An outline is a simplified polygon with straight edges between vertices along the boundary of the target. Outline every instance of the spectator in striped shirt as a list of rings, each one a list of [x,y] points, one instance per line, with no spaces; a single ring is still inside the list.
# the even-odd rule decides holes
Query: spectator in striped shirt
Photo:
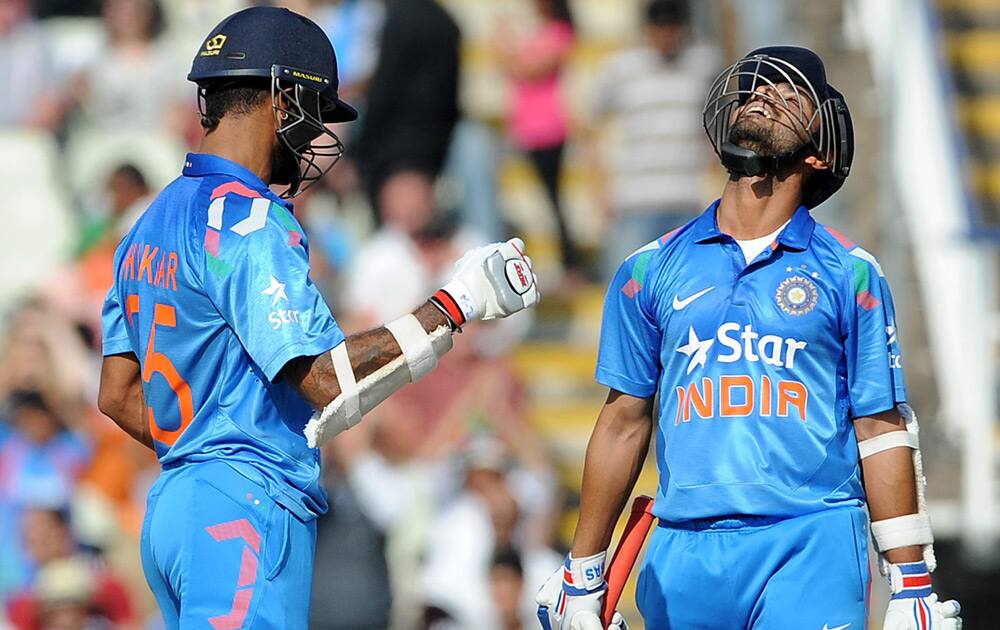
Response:
[[[644,11],[644,43],[611,56],[600,76],[593,106],[588,155],[597,197],[610,223],[604,248],[602,270],[606,280],[613,276],[620,261],[655,235],[662,234],[694,217],[703,205],[701,180],[711,154],[702,136],[701,113],[703,96],[719,65],[717,50],[691,40],[688,3],[682,0],[651,0]]]

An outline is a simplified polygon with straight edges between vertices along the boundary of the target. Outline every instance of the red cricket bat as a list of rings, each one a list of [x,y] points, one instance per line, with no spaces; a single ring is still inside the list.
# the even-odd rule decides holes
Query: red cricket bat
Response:
[[[606,627],[610,624],[623,590],[645,541],[654,519],[652,511],[654,499],[648,496],[642,495],[634,498],[630,516],[606,571],[608,587],[601,615],[603,626]]]

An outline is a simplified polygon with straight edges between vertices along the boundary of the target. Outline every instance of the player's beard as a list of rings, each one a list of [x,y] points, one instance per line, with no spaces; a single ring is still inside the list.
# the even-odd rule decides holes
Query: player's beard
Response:
[[[806,142],[791,130],[777,122],[759,115],[742,115],[737,118],[730,131],[728,141],[735,145],[752,151],[763,157],[777,157],[793,153],[801,149]]]
[[[299,156],[287,146],[285,142],[279,139],[272,150],[271,159],[271,182],[275,184],[284,185],[291,185],[299,180],[301,176],[299,165]]]

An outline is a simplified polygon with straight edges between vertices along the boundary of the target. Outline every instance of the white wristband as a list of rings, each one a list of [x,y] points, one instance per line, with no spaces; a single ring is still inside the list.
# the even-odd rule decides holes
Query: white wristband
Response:
[[[604,574],[606,557],[606,550],[593,555],[581,558],[574,558],[571,553],[566,560],[564,579],[570,585],[590,591],[594,591],[603,587],[605,582]]]
[[[928,545],[933,543],[933,535],[928,517],[924,514],[919,513],[871,522],[871,531],[879,552],[883,553],[889,550],[903,547]]]
[[[482,315],[474,297],[468,287],[461,281],[454,279],[441,288],[451,296],[462,311],[466,321],[471,321],[477,319]]]
[[[389,323],[385,327],[395,338],[401,349],[407,364],[410,374],[410,381],[414,383],[436,367],[438,361],[438,357],[434,350],[430,337],[414,315],[408,314]]]

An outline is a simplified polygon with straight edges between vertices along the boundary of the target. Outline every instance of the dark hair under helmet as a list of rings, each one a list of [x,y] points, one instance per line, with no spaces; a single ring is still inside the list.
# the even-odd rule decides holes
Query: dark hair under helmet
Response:
[[[298,158],[298,173],[283,196],[294,196],[322,177],[343,154],[343,146],[336,134],[326,128],[324,124],[357,119],[357,111],[338,97],[339,86],[336,56],[329,39],[319,26],[307,18],[284,8],[258,6],[239,11],[227,17],[210,32],[195,57],[188,78],[199,85],[199,107],[207,93],[256,79],[270,85],[279,138]],[[286,106],[279,104],[279,94],[283,95]],[[326,136],[326,143],[317,142],[321,136]]]
[[[819,205],[839,189],[850,172],[854,147],[853,127],[847,104],[842,94],[827,82],[823,62],[812,50],[791,46],[774,46],[756,49],[719,74],[709,90],[703,110],[703,124],[711,142],[723,165],[729,172],[738,176],[756,176],[778,172],[792,166],[808,155],[816,155],[829,165],[829,169],[816,174],[804,192],[803,204],[810,208]],[[802,149],[782,156],[762,156],[751,150],[737,146],[729,141],[734,120],[733,112],[763,85],[774,87],[782,82],[792,86],[800,103],[805,95],[817,106],[814,114],[807,120],[800,107],[796,113],[777,89],[765,94],[756,94],[798,121],[809,140]]]

